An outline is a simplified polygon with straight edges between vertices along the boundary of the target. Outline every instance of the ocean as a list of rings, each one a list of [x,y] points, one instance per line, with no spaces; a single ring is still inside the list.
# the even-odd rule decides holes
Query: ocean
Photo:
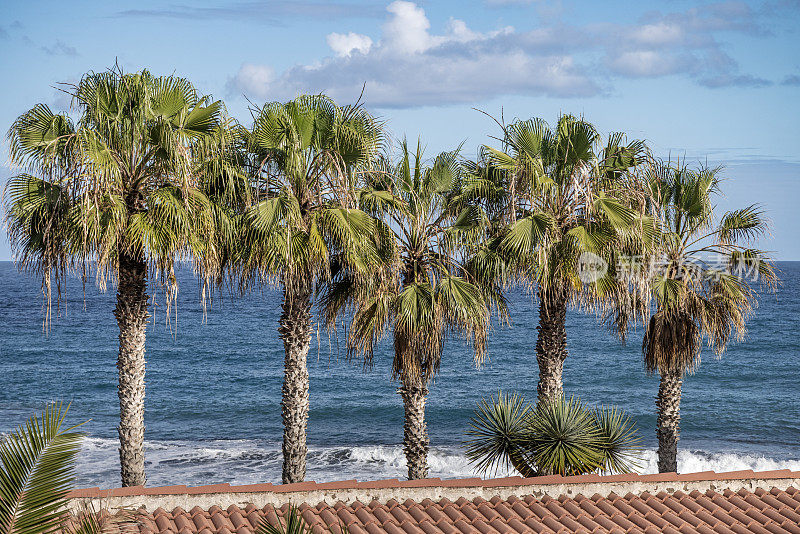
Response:
[[[147,332],[146,465],[149,485],[280,482],[282,430],[280,412],[283,348],[277,333],[281,293],[270,288],[244,297],[218,297],[204,318],[191,268],[178,271],[180,287],[176,319],[168,327],[163,306],[157,306]],[[69,423],[88,421],[78,465],[78,486],[118,487],[116,360],[118,330],[113,315],[115,291],[102,292],[73,278],[66,287],[66,300],[48,335],[43,334],[40,279],[17,271],[12,262],[0,262],[0,434],[9,432],[50,401],[70,401]],[[782,285],[776,294],[763,295],[744,342],[731,344],[721,360],[705,350],[698,371],[684,380],[679,461],[679,471],[800,469],[800,262],[780,262]],[[311,379],[311,407],[307,480],[404,478],[406,470],[402,447],[403,410],[396,383],[390,380],[391,340],[381,343],[371,370],[347,360],[343,340],[322,330],[315,336],[309,360]],[[473,365],[471,352],[461,339],[448,339],[439,375],[431,386],[426,415],[430,440],[430,476],[446,478],[475,476],[464,456],[463,439],[478,400],[501,391],[517,390],[530,401],[535,401],[537,376],[535,349],[537,313],[534,299],[514,290],[508,296],[513,326],[495,329],[490,336],[489,359],[480,369]],[[564,370],[564,390],[590,404],[612,404],[621,407],[636,420],[644,449],[640,472],[656,472],[655,404],[659,378],[646,375],[641,356],[641,326],[622,344],[592,317],[570,310],[567,325],[569,355]]]

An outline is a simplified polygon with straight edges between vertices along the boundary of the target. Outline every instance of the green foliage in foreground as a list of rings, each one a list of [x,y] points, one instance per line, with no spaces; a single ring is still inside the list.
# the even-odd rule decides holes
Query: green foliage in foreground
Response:
[[[67,502],[66,497],[73,484],[75,461],[83,434],[76,431],[76,427],[64,428],[64,421],[68,408],[57,403],[47,407],[39,418],[35,415],[0,443],[0,534],[43,534],[66,529],[67,516],[63,512]],[[68,529],[72,532],[84,534],[98,533],[100,529],[96,520],[85,514],[78,526]]]
[[[284,521],[275,526],[269,523],[265,517],[261,522],[257,528],[255,534],[311,534],[312,529],[304,520],[295,505],[290,505],[290,509],[285,516]]]
[[[636,465],[639,437],[633,423],[625,413],[615,407],[588,408],[575,398],[539,402],[534,408],[516,393],[500,394],[479,403],[468,434],[467,457],[480,473],[512,467],[522,475],[528,477],[551,474],[576,475],[598,471],[606,473],[630,472]]]
[[[291,504],[288,511],[281,522],[276,526],[269,523],[265,517],[257,527],[255,534],[311,534],[314,532],[312,526],[308,525],[303,518],[296,505]],[[338,530],[339,534],[349,534],[348,527],[340,522],[338,526]],[[334,529],[329,525],[328,532],[335,533]]]

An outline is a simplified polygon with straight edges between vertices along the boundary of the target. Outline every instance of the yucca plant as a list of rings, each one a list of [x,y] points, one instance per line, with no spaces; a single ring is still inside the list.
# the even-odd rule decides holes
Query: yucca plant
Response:
[[[259,524],[256,529],[255,534],[312,534],[313,528],[305,522],[296,505],[291,504],[289,509],[277,526],[273,525],[264,518]]]
[[[306,523],[296,505],[290,504],[286,513],[277,525],[273,525],[264,518],[259,524],[256,529],[255,534],[313,534],[314,528]],[[334,531],[333,525],[328,525],[328,531],[332,533],[341,534],[349,534],[349,529],[340,521],[338,525],[338,532]]]
[[[530,477],[550,474],[575,475],[597,472],[612,473],[630,472],[634,468],[639,449],[637,432],[631,419],[615,407],[588,408],[576,398],[539,401],[535,407],[531,407],[516,393],[506,394],[500,393],[495,397],[481,400],[472,419],[467,442],[467,457],[481,474],[501,468],[513,468],[523,476]]]
[[[0,442],[0,534],[48,534],[67,529],[69,517],[65,512],[67,502],[66,497],[73,484],[75,463],[83,434],[77,430],[78,426],[66,427],[64,422],[69,406],[54,404],[47,406],[41,416],[35,415]],[[99,532],[99,524],[96,519],[86,519],[80,522],[77,531],[86,534]]]

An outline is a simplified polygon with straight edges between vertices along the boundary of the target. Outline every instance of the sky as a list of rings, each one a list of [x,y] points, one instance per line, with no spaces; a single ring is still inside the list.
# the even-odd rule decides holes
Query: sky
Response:
[[[5,132],[16,117],[39,102],[64,111],[71,103],[57,84],[76,82],[87,71],[103,71],[118,63],[126,72],[146,68],[157,74],[176,74],[191,79],[199,91],[224,100],[230,114],[247,125],[250,105],[324,91],[340,104],[353,103],[362,92],[365,106],[384,120],[395,139],[421,139],[429,156],[463,143],[465,155],[474,154],[480,144],[492,144],[500,131],[491,116],[508,120],[541,117],[553,123],[561,112],[582,115],[602,132],[623,131],[631,138],[644,139],[657,155],[725,167],[721,210],[759,203],[772,221],[771,238],[759,244],[781,260],[800,260],[800,223],[795,215],[800,199],[800,4],[799,0],[698,2],[497,0],[455,1],[316,1],[312,0],[127,2],[80,0],[65,2],[5,0],[0,28],[0,131]],[[20,170],[10,167],[6,137],[0,141],[0,184]],[[0,236],[0,260],[13,259],[4,230]]]

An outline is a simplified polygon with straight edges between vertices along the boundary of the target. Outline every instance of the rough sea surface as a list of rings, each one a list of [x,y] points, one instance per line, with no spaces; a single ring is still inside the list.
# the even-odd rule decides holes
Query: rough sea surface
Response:
[[[167,327],[162,294],[148,328],[146,415],[148,485],[275,482],[280,480],[282,430],[280,413],[283,349],[277,333],[281,294],[269,289],[241,298],[217,299],[204,318],[191,268],[179,272],[180,290],[176,321]],[[101,294],[90,281],[84,292],[79,279],[69,281],[66,300],[48,335],[43,334],[41,281],[33,275],[19,273],[11,262],[0,262],[0,433],[7,433],[52,400],[71,402],[70,423],[88,421],[79,464],[79,486],[118,487],[116,359],[118,329],[113,315],[114,290]],[[776,295],[763,295],[744,342],[732,344],[721,360],[705,350],[698,371],[684,380],[679,467],[683,471],[800,468],[800,262],[780,262],[782,284]],[[311,407],[307,480],[403,478],[406,468],[401,447],[403,410],[396,383],[390,380],[391,342],[386,339],[377,350],[373,369],[365,370],[360,362],[347,362],[343,341],[320,330],[309,357],[311,376]],[[477,401],[500,390],[516,390],[533,402],[536,395],[537,367],[534,353],[537,318],[536,305],[530,296],[515,292],[508,294],[513,325],[492,332],[486,365],[476,370],[468,347],[460,339],[448,339],[440,373],[431,387],[426,416],[431,441],[430,476],[461,477],[474,475],[463,454],[462,442]],[[644,448],[641,472],[655,472],[655,406],[658,378],[645,374],[641,354],[641,326],[623,345],[591,317],[570,310],[567,326],[569,355],[564,370],[565,391],[591,404],[614,404],[626,410],[637,422]]]

